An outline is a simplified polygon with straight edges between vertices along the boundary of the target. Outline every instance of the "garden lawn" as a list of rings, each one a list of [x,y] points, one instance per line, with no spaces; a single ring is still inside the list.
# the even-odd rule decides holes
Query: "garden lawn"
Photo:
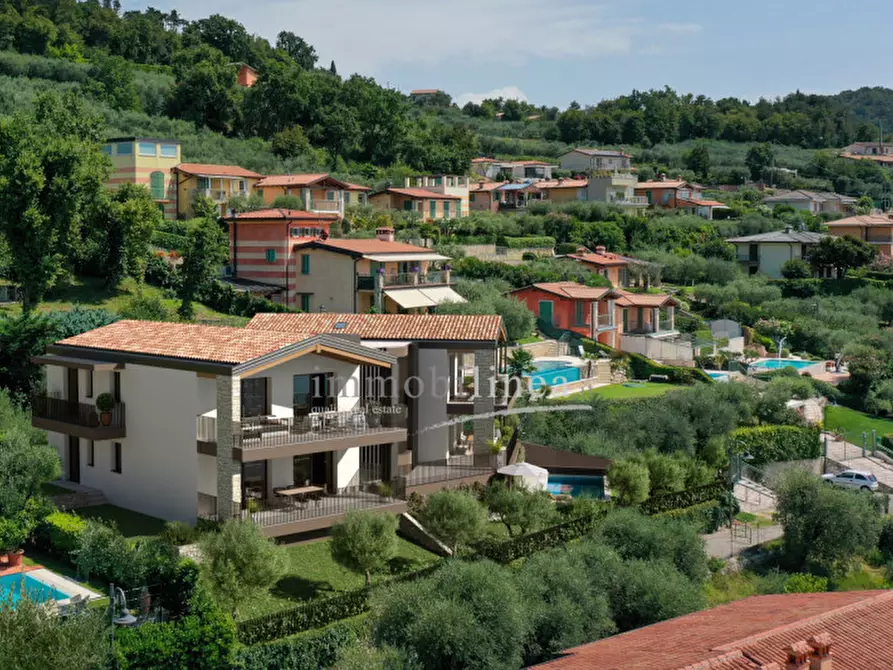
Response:
[[[592,397],[596,396],[611,400],[619,400],[659,396],[671,391],[688,387],[683,385],[648,382],[644,384],[631,387],[620,384],[612,384],[562,398],[562,400],[580,400],[584,401]]]
[[[861,433],[866,432],[870,438],[872,430],[876,431],[878,438],[888,433],[893,435],[893,420],[880,418],[842,406],[829,406],[825,409],[824,428],[830,431],[844,433],[848,441],[855,444],[861,445]]]
[[[104,504],[77,509],[76,514],[85,519],[96,519],[114,522],[123,535],[128,539],[132,541],[151,536],[159,535],[164,527],[165,521],[157,518],[108,504]]]
[[[44,312],[69,310],[76,305],[86,308],[97,309],[101,308],[118,314],[128,300],[137,293],[138,283],[131,278],[125,279],[117,290],[105,288],[101,278],[86,277],[74,279],[70,285],[58,287],[52,291],[52,296],[38,306],[38,311]],[[195,302],[195,319],[205,321],[218,321],[223,325],[245,325],[247,319],[221,313]],[[145,296],[160,297],[165,307],[174,315],[180,304],[179,300],[166,297],[163,290],[155,286],[143,285],[142,290]],[[0,305],[0,315],[17,316],[21,313],[21,305],[17,303]]]
[[[328,598],[343,592],[361,588],[365,582],[363,575],[351,572],[337,564],[331,556],[329,539],[280,548],[284,556],[285,568],[282,577],[268,592],[254,598],[239,610],[240,619],[251,618],[318,599]],[[392,576],[419,569],[438,560],[437,556],[414,544],[398,537],[398,549],[391,563],[390,574],[373,574],[373,583],[385,582]]]
[[[65,495],[73,493],[73,491],[50,483],[45,483],[41,485],[41,493],[47,496],[52,497],[61,495]]]

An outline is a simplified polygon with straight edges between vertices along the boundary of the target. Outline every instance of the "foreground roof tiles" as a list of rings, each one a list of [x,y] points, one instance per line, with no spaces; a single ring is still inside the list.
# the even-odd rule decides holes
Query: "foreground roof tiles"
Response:
[[[423,253],[427,254],[434,253],[432,249],[421,247],[406,243],[375,239],[340,239],[330,238],[324,241],[316,241],[308,244],[315,248],[327,248],[359,254],[416,253]]]
[[[849,591],[755,596],[656,624],[568,650],[563,656],[537,667],[571,670],[682,670],[690,668],[706,668],[726,670],[758,670],[777,664],[780,669],[786,666],[785,648],[823,633],[830,634],[834,670],[878,670],[893,668],[893,591]]]
[[[128,320],[124,320],[59,341],[55,344],[76,347],[238,365],[309,338],[302,332],[272,332],[245,328]]]
[[[502,335],[502,318],[497,315],[379,314],[292,314],[262,313],[255,316],[246,327],[253,330],[321,334],[339,334],[354,335],[366,340],[417,340],[440,341],[497,341]]]
[[[679,306],[678,300],[672,296],[667,294],[637,293],[618,289],[617,292],[621,296],[617,303],[621,306],[628,307],[662,307],[666,305]]]
[[[340,218],[336,213],[321,213],[298,210],[275,208],[265,209],[243,212],[236,214],[230,218],[236,220],[267,220],[271,219],[294,220],[321,221],[333,221]]]
[[[560,281],[558,282],[548,282],[536,283],[531,286],[533,288],[571,299],[586,300],[599,300],[605,297],[616,297],[616,293],[614,289],[603,287],[590,287],[571,281]],[[515,291],[525,291],[524,287]]]
[[[240,177],[259,178],[263,176],[260,174],[235,165],[200,164],[193,163],[182,163],[176,166],[176,169],[182,172],[194,175],[223,176]]]

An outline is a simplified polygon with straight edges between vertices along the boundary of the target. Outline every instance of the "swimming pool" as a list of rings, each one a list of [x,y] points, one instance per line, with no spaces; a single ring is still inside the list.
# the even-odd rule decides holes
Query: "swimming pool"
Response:
[[[574,475],[550,474],[547,483],[547,490],[554,495],[564,494],[568,494],[573,497],[578,497],[585,496],[600,499],[604,498],[604,477],[591,475]]]
[[[730,381],[730,376],[727,372],[715,371],[707,371],[706,374],[716,381],[725,382]]]
[[[536,371],[527,376],[531,379],[531,385],[533,390],[537,390],[544,385],[553,386],[571,382],[578,381],[581,377],[579,367],[575,367],[564,361],[542,359],[533,362]]]
[[[799,370],[805,368],[821,364],[821,361],[811,361],[791,359],[765,359],[754,362],[753,366],[761,369],[776,370],[788,367],[792,367]]]
[[[0,576],[0,601],[7,602],[10,597],[13,604],[21,598],[23,592],[27,594],[31,600],[41,603],[51,600],[65,600],[70,598],[71,596],[27,574],[14,574],[10,575]]]

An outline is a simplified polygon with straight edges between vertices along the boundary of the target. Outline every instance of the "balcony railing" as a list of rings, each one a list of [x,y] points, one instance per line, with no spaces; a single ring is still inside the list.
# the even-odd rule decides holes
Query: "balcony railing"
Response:
[[[413,467],[412,471],[405,477],[405,487],[409,489],[434,483],[492,475],[494,471],[505,464],[505,451],[498,454],[484,454],[455,456],[445,460],[420,463]]]
[[[34,396],[32,400],[32,421],[35,426],[49,429],[47,422],[57,425],[69,434],[95,439],[106,439],[125,436],[125,403],[117,403],[110,413],[100,413],[94,405],[47,396]]]
[[[319,200],[313,199],[310,204],[309,209],[316,212],[339,212],[342,210],[341,201],[337,200]]]
[[[625,197],[616,197],[611,199],[609,203],[624,206],[622,205],[634,206],[647,206],[648,202],[647,197],[641,196],[627,196]]]
[[[371,291],[375,289],[376,277],[375,275],[365,275],[357,274],[357,290],[364,290]]]
[[[615,323],[613,314],[598,314],[596,320],[597,327],[602,328],[607,328],[614,327]]]
[[[250,518],[260,527],[282,526],[312,521],[326,517],[336,517],[355,510],[370,510],[383,507],[405,504],[399,496],[403,495],[401,479],[390,482],[376,482],[358,486],[345,487],[333,492],[322,490],[312,494],[297,496],[283,495],[274,489],[274,500],[254,499],[246,500],[241,511],[242,518]],[[290,532],[302,532],[301,528],[297,526]]]
[[[630,323],[624,331],[624,334],[633,335],[646,335],[668,333],[674,332],[674,330],[666,326],[663,318],[659,329],[655,329],[654,323]]]
[[[248,197],[248,191],[236,189],[231,190],[225,189],[201,189],[197,188],[193,190],[194,196],[204,196],[216,202],[226,202],[231,198],[237,196]]]
[[[387,273],[381,276],[381,286],[388,287],[449,284],[451,279],[448,271],[431,271],[426,273],[417,272],[395,273]],[[357,290],[375,290],[378,275],[373,274],[357,274]]]

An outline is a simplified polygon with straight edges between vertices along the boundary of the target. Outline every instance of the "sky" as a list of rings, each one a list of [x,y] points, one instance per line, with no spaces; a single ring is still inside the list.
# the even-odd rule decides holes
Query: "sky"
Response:
[[[385,0],[217,0],[212,11],[240,21],[249,31],[274,41],[279,30],[290,30],[315,46],[323,66],[334,60],[342,77],[357,72],[407,93],[413,89],[434,88],[446,91],[460,104],[500,95],[563,108],[574,100],[585,106],[632,91],[669,86],[679,92],[749,99],[780,96],[795,90],[817,93],[834,93],[863,86],[893,86],[887,29],[893,22],[893,2],[886,0],[669,0]],[[165,0],[151,4],[165,12],[175,7],[185,19],[198,19],[211,13],[206,2],[195,0]],[[143,3],[124,0],[125,9],[144,9]]]

